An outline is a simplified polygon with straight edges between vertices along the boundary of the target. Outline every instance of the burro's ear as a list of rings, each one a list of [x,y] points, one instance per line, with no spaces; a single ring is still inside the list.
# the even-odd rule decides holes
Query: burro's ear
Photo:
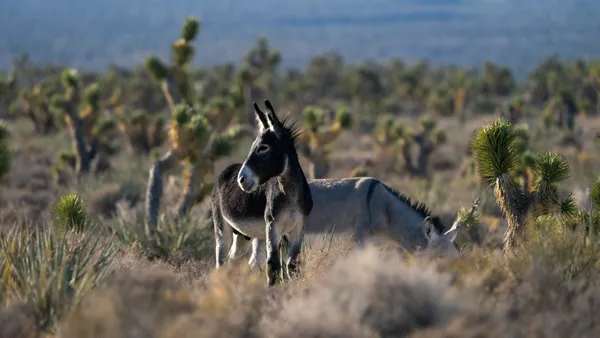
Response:
[[[266,116],[264,112],[260,109],[256,103],[257,102],[253,102],[254,112],[255,110],[255,115],[260,131],[261,132],[269,128],[270,127]]]
[[[429,240],[435,239],[439,236],[434,226],[431,216],[428,216],[424,219],[423,224],[423,231],[425,235]]]
[[[283,128],[283,126],[276,114],[272,104],[271,103],[268,99],[265,99],[264,104],[265,102],[266,112],[266,116],[269,126],[273,131]]]

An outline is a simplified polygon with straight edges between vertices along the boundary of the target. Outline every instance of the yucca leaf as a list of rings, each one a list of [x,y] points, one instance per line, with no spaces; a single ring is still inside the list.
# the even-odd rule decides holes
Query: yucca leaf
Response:
[[[552,152],[545,152],[538,155],[532,166],[532,170],[537,174],[541,181],[547,182],[551,184],[556,184],[564,181],[570,177],[570,170],[569,165],[566,159],[560,155]]]
[[[575,202],[574,196],[571,194],[562,200],[559,212],[560,212],[560,214],[566,217],[574,217],[578,214],[578,209]]]
[[[600,175],[592,185],[590,189],[589,196],[595,210],[600,210]]]
[[[473,151],[473,155],[480,178],[484,181],[491,182],[502,175],[510,172],[515,166],[518,160],[515,144],[516,135],[513,131],[510,123],[504,119],[497,119],[489,124],[478,129],[472,141],[471,147]]]

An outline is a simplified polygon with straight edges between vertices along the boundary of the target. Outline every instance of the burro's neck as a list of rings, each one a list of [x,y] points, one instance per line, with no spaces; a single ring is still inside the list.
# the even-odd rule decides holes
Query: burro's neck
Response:
[[[279,187],[283,192],[287,194],[291,192],[294,192],[299,194],[303,193],[305,189],[308,189],[307,181],[298,159],[297,154],[293,153],[295,154],[288,155],[284,169],[282,173],[278,178]]]

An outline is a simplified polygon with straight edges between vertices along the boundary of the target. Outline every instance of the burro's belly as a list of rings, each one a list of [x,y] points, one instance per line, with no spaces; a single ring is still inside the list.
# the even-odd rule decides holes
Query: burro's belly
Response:
[[[266,240],[266,233],[267,225],[264,219],[252,218],[254,219],[229,219],[228,217],[224,217],[225,221],[238,231],[243,234],[252,238],[256,238]],[[289,234],[293,235],[301,224],[302,222],[302,214],[298,211],[290,211],[279,214],[275,221],[275,225],[280,235]]]

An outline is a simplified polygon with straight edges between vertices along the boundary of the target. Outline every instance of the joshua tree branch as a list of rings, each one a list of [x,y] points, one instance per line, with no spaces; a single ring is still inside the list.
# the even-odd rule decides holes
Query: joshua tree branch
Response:
[[[161,86],[162,90],[167,101],[170,109],[171,114],[170,114],[169,118],[172,117],[175,109],[175,105],[181,102],[181,97],[177,89],[174,77],[170,72],[165,78]]]

